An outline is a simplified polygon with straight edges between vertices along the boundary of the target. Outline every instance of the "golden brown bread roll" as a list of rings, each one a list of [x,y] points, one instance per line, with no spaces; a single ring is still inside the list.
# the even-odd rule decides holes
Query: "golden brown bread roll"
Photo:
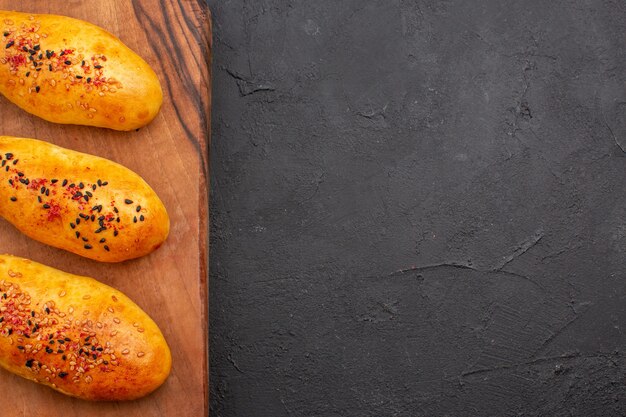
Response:
[[[91,259],[106,262],[118,262],[146,255],[160,246],[169,235],[169,217],[163,204],[157,195],[141,177],[125,167],[106,159],[65,149],[39,140],[0,136],[0,215],[29,237],[55,247],[63,249]]]
[[[4,41],[0,58],[0,92],[19,107],[50,122],[104,127],[119,130],[132,130],[148,124],[158,114],[163,98],[162,89],[155,73],[145,61],[114,36],[101,28],[83,21],[63,16],[0,11],[0,26]]]
[[[0,366],[20,376],[41,383],[68,395],[90,400],[130,400],[144,396],[155,390],[166,380],[171,368],[171,354],[163,335],[153,320],[124,294],[93,279],[66,273],[29,260],[8,255],[0,255]]]

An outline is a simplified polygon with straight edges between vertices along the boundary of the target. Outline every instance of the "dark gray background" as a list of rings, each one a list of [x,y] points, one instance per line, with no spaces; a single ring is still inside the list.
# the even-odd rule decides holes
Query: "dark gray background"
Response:
[[[626,317],[626,155],[626,3],[620,0],[471,0],[301,0],[209,0],[214,22],[213,123],[211,154],[210,344],[211,416],[626,416],[626,387],[624,353]]]

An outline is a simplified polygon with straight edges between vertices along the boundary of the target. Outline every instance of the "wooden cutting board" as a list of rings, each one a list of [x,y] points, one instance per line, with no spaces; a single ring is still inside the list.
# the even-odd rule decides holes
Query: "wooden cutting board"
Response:
[[[92,403],[67,397],[52,390],[0,370],[0,415],[4,417],[22,416],[31,417],[88,417],[206,416],[208,412],[208,378],[207,373],[208,317],[207,278],[208,241],[208,154],[210,115],[210,73],[211,29],[209,12],[203,0],[93,0],[29,1],[0,0],[0,9],[37,13],[61,14],[89,21],[110,31],[141,56],[153,67],[160,79],[164,90],[164,105],[159,115],[150,125],[135,132],[119,132],[95,128],[53,124],[29,115],[0,96],[0,134],[42,139],[64,147],[101,156],[118,162],[138,173],[150,184],[165,203],[171,219],[171,233],[165,244],[155,252],[143,258],[119,264],[103,264],[49,247],[27,238],[5,221],[0,219],[0,252],[25,257],[76,274],[91,276],[124,292],[147,312],[161,328],[173,353],[173,371],[162,387],[146,398],[131,402]]]

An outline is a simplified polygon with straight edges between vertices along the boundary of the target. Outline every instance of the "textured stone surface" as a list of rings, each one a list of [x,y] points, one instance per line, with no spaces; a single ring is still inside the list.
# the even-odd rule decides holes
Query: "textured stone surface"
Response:
[[[626,176],[625,3],[617,0],[544,1],[476,0],[347,0],[341,1],[209,0],[214,17],[214,106],[211,157],[210,348],[212,416],[626,416],[626,388],[624,355],[626,316]]]

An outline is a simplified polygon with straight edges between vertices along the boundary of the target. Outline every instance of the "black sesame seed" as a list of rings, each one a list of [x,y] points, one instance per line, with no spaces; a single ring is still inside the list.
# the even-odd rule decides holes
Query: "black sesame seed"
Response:
[[[75,229],[75,227],[76,227],[74,223],[70,223],[70,227],[73,229]]]
[[[61,378],[65,378],[68,374],[69,373],[63,372],[59,372],[58,376]]]
[[[27,71],[25,74],[26,77],[29,77],[30,73],[30,71]]]
[[[42,186],[40,190],[40,193],[43,194],[45,193],[46,188]]]
[[[36,90],[37,93],[40,92],[40,86],[36,86],[35,90]]]
[[[109,247],[106,245],[103,246],[106,251],[110,251]]]
[[[84,187],[85,187],[83,183],[81,183],[83,182],[79,183],[79,187],[80,189],[84,189]]]
[[[34,360],[35,359],[28,359],[26,362],[25,366],[31,368],[32,368]]]
[[[119,233],[118,230],[114,230],[114,236],[118,236]]]
[[[82,239],[84,242],[88,242],[88,239],[86,237],[82,237]]]
[[[51,179],[51,183],[54,184],[59,181],[57,180],[59,179]]]
[[[80,212],[79,217],[80,217],[86,220],[90,219],[89,218],[89,215],[88,215],[81,213]]]
[[[88,249],[92,249],[92,246],[88,244],[84,245],[84,248],[90,250]]]
[[[36,197],[38,198],[38,202],[41,203],[42,203],[43,200],[42,200],[41,196]]]
[[[23,177],[24,175],[24,173],[20,172],[17,173],[19,177]]]
[[[15,42],[13,41],[9,41],[11,42],[7,43],[5,48],[7,49],[14,45]]]
[[[80,238],[80,232],[76,231],[76,238]]]
[[[44,210],[45,209],[49,209],[50,207],[50,205],[46,203],[46,204],[43,205]],[[73,229],[74,225],[72,224],[70,224],[72,227]]]
[[[102,186],[102,182],[99,178],[97,181],[97,185],[100,186]]]
[[[99,69],[104,68],[100,65],[95,65],[94,68]]]
[[[40,45],[38,44],[36,45],[34,45],[33,49],[37,51],[41,50],[40,49]]]
[[[6,37],[10,35],[10,33],[9,32],[5,32],[3,33],[4,37]]]
[[[17,346],[18,349],[20,350],[24,350],[24,347],[20,345],[21,346]]]
[[[141,207],[139,204],[136,208],[136,212],[140,212],[141,211]]]
[[[127,204],[133,204],[133,201],[129,199],[125,199],[124,202]]]
[[[67,60],[63,62],[67,65],[71,65],[73,63],[69,60]]]
[[[119,209],[118,211],[117,207],[114,207],[113,209],[115,213],[119,213]]]
[[[13,158],[13,154],[11,153],[5,153],[6,158],[10,160],[11,159]]]
[[[17,199],[15,196],[13,196],[9,199],[14,202],[18,200]]]
[[[98,242],[100,243],[104,243],[106,240],[107,239],[103,238]]]
[[[11,186],[13,186],[14,183],[12,179],[9,179],[8,181]]]
[[[13,162],[13,165],[17,165],[17,164],[19,161],[19,159],[15,159]]]
[[[62,183],[62,186],[65,187],[67,185],[68,181],[67,179],[64,179]]]
[[[102,186],[104,186],[108,185],[108,182],[106,181],[105,180],[102,184]]]
[[[139,219],[139,220],[143,222],[145,219],[144,215],[141,215]]]
[[[137,218],[138,217],[134,216],[133,221],[133,223],[137,223]]]
[[[77,79],[81,79],[84,77],[80,75],[76,75],[75,78]]]

